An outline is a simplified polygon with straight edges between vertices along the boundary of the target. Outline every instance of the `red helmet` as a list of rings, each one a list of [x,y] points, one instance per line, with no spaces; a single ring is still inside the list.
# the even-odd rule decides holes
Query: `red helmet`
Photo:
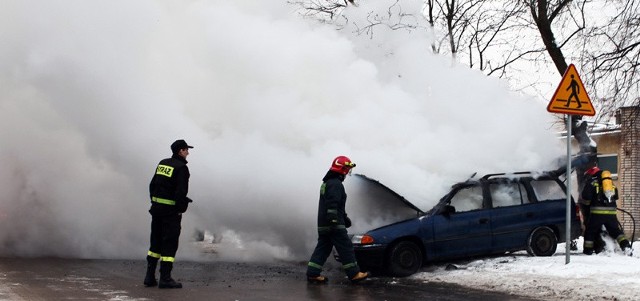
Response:
[[[601,170],[596,166],[595,166],[593,167],[592,167],[585,171],[585,175],[588,175],[593,176],[598,172]]]
[[[348,174],[351,169],[357,165],[351,161],[348,157],[344,156],[337,156],[333,161],[330,170],[333,171],[337,172],[344,175]]]

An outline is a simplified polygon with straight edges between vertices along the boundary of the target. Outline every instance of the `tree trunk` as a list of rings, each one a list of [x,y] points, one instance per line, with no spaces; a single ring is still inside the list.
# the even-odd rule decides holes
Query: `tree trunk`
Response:
[[[565,1],[558,4],[558,8],[553,13],[549,14],[549,4],[547,0],[537,0],[535,3],[529,2],[529,6],[533,18],[540,33],[543,42],[550,57],[558,70],[559,74],[564,75],[568,67],[568,65],[561,49],[555,42],[554,34],[551,26],[556,14],[571,1]],[[578,166],[576,168],[579,189],[583,186],[583,175],[585,170],[585,166],[597,162],[597,146],[589,136],[587,130],[588,127],[586,122],[582,122],[582,116],[578,116],[574,115],[572,119],[571,128],[573,136],[579,144],[579,155],[588,155],[589,160],[587,164]]]

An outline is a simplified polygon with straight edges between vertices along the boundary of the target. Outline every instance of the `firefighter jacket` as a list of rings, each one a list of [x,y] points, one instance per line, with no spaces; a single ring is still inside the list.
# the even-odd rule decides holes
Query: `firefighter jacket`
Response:
[[[331,229],[346,229],[345,222],[347,215],[345,211],[345,207],[347,196],[344,187],[342,183],[345,176],[330,170],[323,179],[320,191],[318,215],[318,232],[325,232]]]
[[[615,193],[610,199],[606,197],[602,188],[602,176],[601,178],[602,171],[600,171],[588,178],[583,189],[580,202],[582,206],[588,208],[588,215],[597,214],[616,215],[617,213],[616,209],[617,207],[616,201],[618,200],[618,192],[617,187],[613,186]]]
[[[163,159],[158,164],[154,175],[150,183],[149,188],[151,203],[150,213],[155,216],[163,216],[181,213],[185,212],[191,200],[187,197],[190,173],[188,168],[186,159],[176,154],[174,154],[171,158]]]

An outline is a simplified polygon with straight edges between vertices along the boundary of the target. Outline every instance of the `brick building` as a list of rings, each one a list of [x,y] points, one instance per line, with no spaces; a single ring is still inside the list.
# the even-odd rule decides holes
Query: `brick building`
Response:
[[[640,107],[626,107],[620,109],[616,117],[620,124],[620,134],[618,150],[618,183],[620,198],[619,207],[631,213],[636,220],[635,238],[638,238],[640,223]],[[624,214],[619,214],[619,220],[625,229],[625,233],[631,238],[633,230],[633,224],[631,218]]]
[[[631,213],[636,221],[634,235],[634,224],[631,218],[626,214],[619,212],[618,217],[624,228],[625,233],[630,239],[634,237],[638,239],[640,234],[640,202],[640,107],[625,107],[618,110],[616,117],[616,125],[594,126],[589,133],[591,138],[597,143],[599,167],[611,171],[614,181],[619,190],[620,199],[618,203],[619,208]]]

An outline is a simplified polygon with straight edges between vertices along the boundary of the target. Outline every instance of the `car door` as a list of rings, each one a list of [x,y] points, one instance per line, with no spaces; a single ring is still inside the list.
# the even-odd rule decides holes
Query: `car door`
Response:
[[[455,208],[455,212],[438,213],[433,216],[433,247],[434,257],[442,259],[447,258],[472,256],[485,253],[489,251],[491,247],[491,228],[489,212],[485,209],[484,205],[483,188],[478,182],[477,184],[462,187],[455,191],[450,200],[449,204]]]
[[[530,203],[526,189],[524,185],[518,181],[500,181],[498,182],[493,182],[488,185],[492,206],[491,214],[492,234],[494,252],[503,252],[517,249],[521,249],[526,246],[527,238],[532,228],[531,223],[535,221],[537,216],[545,213],[538,211],[535,205]]]

